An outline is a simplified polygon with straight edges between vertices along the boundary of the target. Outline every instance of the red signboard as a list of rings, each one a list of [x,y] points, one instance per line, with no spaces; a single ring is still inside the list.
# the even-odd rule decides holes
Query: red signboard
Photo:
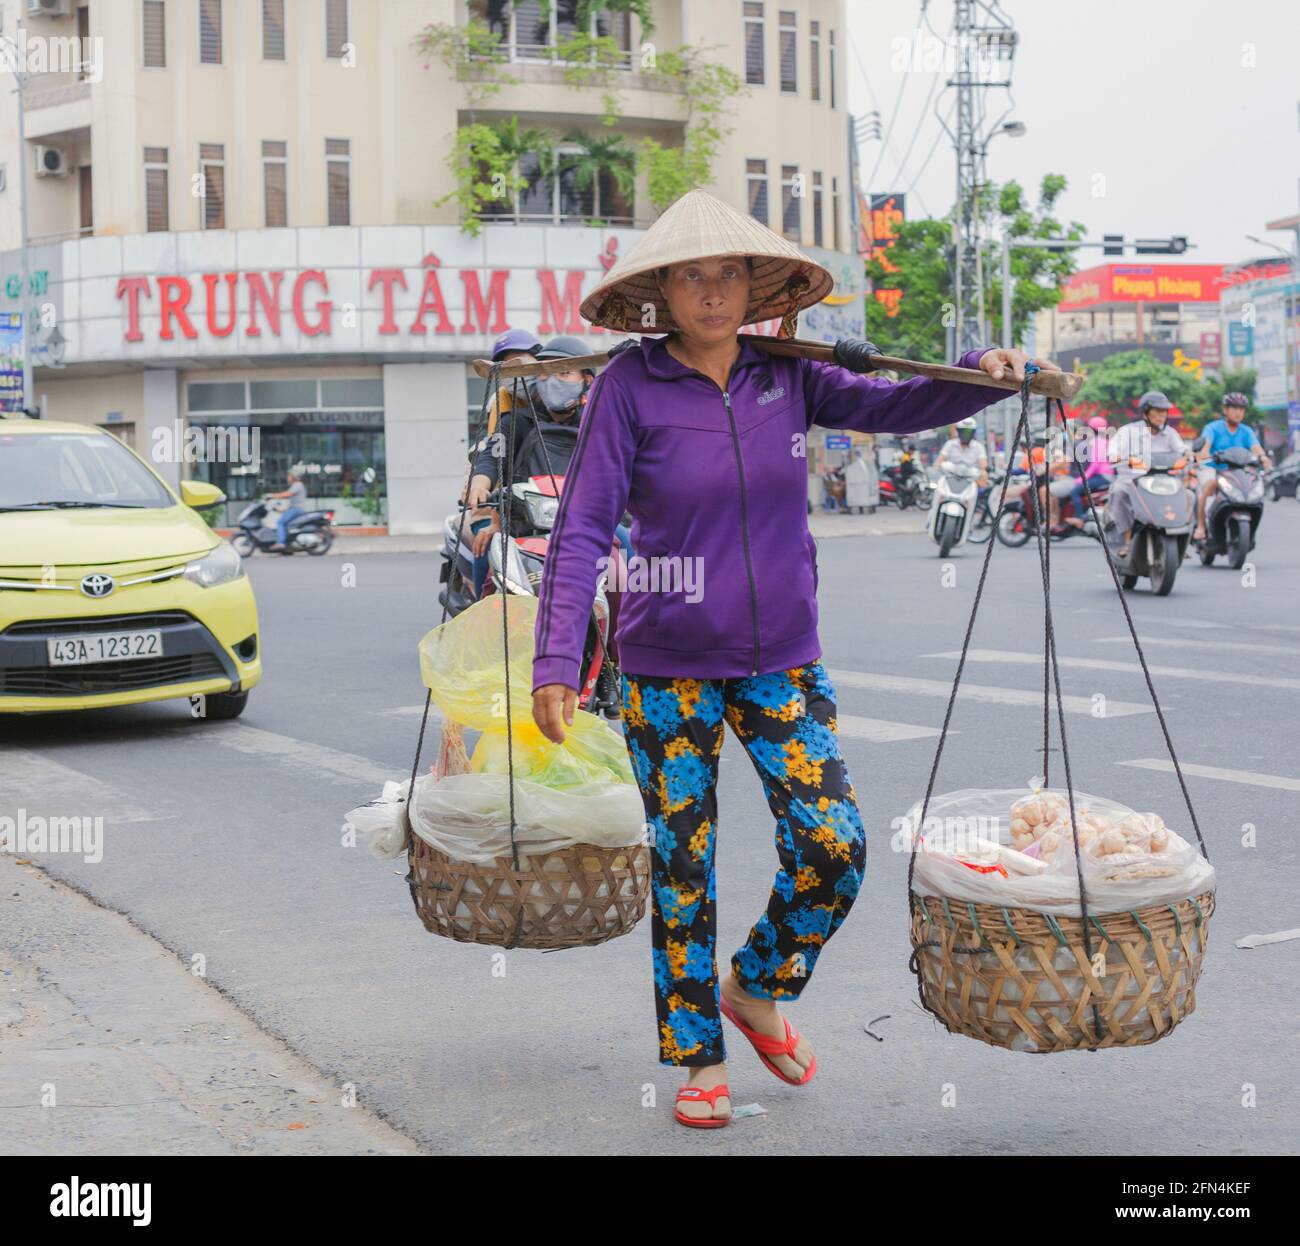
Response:
[[[901,194],[873,194],[870,198],[870,211],[869,220],[871,245],[867,259],[878,261],[886,274],[895,274],[899,270],[889,259],[888,252],[897,240],[899,230],[905,219],[905,196]],[[902,290],[890,286],[887,281],[876,285],[873,293],[876,300],[885,306],[887,315],[894,318],[898,313]]]
[[[1103,264],[1074,274],[1061,286],[1062,298],[1057,306],[1060,311],[1072,311],[1118,304],[1155,303],[1218,303],[1223,288],[1263,275],[1265,270],[1251,267],[1172,263],[1139,263]]]

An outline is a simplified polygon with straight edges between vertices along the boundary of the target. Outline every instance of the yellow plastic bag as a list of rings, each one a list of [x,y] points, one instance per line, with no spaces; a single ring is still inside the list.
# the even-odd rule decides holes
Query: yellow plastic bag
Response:
[[[492,593],[443,625],[428,632],[419,644],[421,675],[442,715],[483,733],[470,759],[472,773],[501,774],[508,773],[507,738],[512,745],[514,774],[553,789],[570,789],[593,783],[635,784],[623,738],[599,717],[577,709],[560,745],[546,739],[533,721],[531,692],[537,598],[510,595],[503,629],[504,595]],[[509,651],[510,731],[506,731],[506,640]]]

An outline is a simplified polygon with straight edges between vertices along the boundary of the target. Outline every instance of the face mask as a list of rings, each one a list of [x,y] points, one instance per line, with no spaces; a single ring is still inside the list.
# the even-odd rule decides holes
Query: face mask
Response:
[[[545,377],[538,381],[536,387],[537,395],[550,412],[563,412],[573,410],[579,404],[585,387],[581,381],[575,382],[564,381],[556,377]]]

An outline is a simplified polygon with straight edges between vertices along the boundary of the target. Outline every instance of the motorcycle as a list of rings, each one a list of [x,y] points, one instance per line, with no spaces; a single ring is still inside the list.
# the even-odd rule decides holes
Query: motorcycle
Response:
[[[989,471],[989,486],[979,490],[974,512],[971,518],[967,540],[975,544],[983,544],[992,538],[1001,489],[1006,479],[1005,474]]]
[[[1250,450],[1240,447],[1229,447],[1215,452],[1213,460],[1219,468],[1217,475],[1218,488],[1206,512],[1206,539],[1195,543],[1202,565],[1211,566],[1218,555],[1225,555],[1232,570],[1239,570],[1255,545],[1255,537],[1264,509],[1265,483],[1261,468],[1254,462]]]
[[[1128,552],[1123,558],[1113,551],[1114,564],[1125,589],[1132,589],[1141,575],[1150,577],[1153,594],[1165,597],[1172,589],[1177,571],[1185,555],[1195,515],[1195,495],[1186,488],[1180,474],[1187,460],[1172,452],[1156,452],[1151,455],[1151,464],[1134,481],[1133,523]],[[1116,551],[1123,542],[1123,536],[1108,513],[1102,519],[1101,537]],[[1130,460],[1131,466],[1141,466],[1140,460]]]
[[[283,550],[277,551],[286,555],[302,552],[312,556],[326,555],[335,540],[331,527],[335,512],[331,510],[317,510],[303,513],[291,520],[286,529],[286,540]],[[262,499],[251,503],[237,518],[237,530],[230,539],[231,544],[241,557],[248,557],[257,551],[268,552],[279,540],[275,525],[266,526],[269,510],[266,500]]]
[[[1027,476],[1021,476],[1016,480],[1009,479],[1007,485],[1008,496],[996,532],[997,539],[1012,549],[1022,547],[1035,535],[1037,526],[1035,502],[1029,491],[1031,487]],[[1097,537],[1097,526],[1090,514],[1077,516],[1084,521],[1082,527],[1064,523],[1065,519],[1074,516],[1073,498],[1068,495],[1059,499],[1060,503],[1059,517],[1063,524],[1049,533],[1049,540],[1060,542],[1080,536]],[[1110,480],[1101,476],[1090,481],[1092,498],[1099,509],[1103,507]],[[1042,483],[1036,476],[1032,487],[1037,488]]]
[[[954,547],[966,541],[977,500],[979,468],[972,464],[944,460],[939,463],[940,476],[936,486],[927,527],[932,540],[939,545],[939,557],[946,558]]]
[[[931,485],[923,474],[911,461],[888,466],[879,472],[879,488],[881,503],[891,502],[903,510],[913,506],[923,507],[931,502]]]
[[[507,546],[500,531],[495,532],[488,548],[488,570],[482,586],[482,598],[500,591],[520,595],[537,595],[565,477],[547,474],[512,483],[508,499],[511,535]],[[616,584],[623,581],[623,553],[620,543],[613,543],[609,570],[599,578],[580,667],[581,685],[576,706],[615,719],[621,716],[622,691],[613,639],[617,616],[619,593],[607,583],[613,571]],[[473,590],[473,533],[491,521],[488,517],[466,522],[462,533],[456,531],[460,512],[447,521],[441,558],[439,602],[446,607],[448,618],[456,616],[480,599]],[[501,512],[502,492],[499,488],[490,494],[484,505]]]

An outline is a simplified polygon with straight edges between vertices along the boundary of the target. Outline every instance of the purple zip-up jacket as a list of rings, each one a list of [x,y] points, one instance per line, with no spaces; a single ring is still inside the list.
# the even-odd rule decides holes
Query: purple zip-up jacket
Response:
[[[1004,390],[917,378],[896,384],[804,359],[771,355],[744,341],[724,393],[714,381],[670,356],[662,338],[644,338],[610,362],[593,389],[561,496],[539,592],[532,690],[553,683],[579,689],[581,659],[597,583],[624,511],[632,515],[633,554],[668,574],[640,592],[632,580],[621,598],[616,636],[622,669],[630,674],[708,678],[741,677],[804,665],[822,656],[818,636],[816,544],[808,528],[806,436],[811,425],[868,432],[910,433],[956,422],[1007,396]],[[964,355],[957,366],[976,368],[983,349]],[[675,573],[684,560],[692,560],[695,582]]]

